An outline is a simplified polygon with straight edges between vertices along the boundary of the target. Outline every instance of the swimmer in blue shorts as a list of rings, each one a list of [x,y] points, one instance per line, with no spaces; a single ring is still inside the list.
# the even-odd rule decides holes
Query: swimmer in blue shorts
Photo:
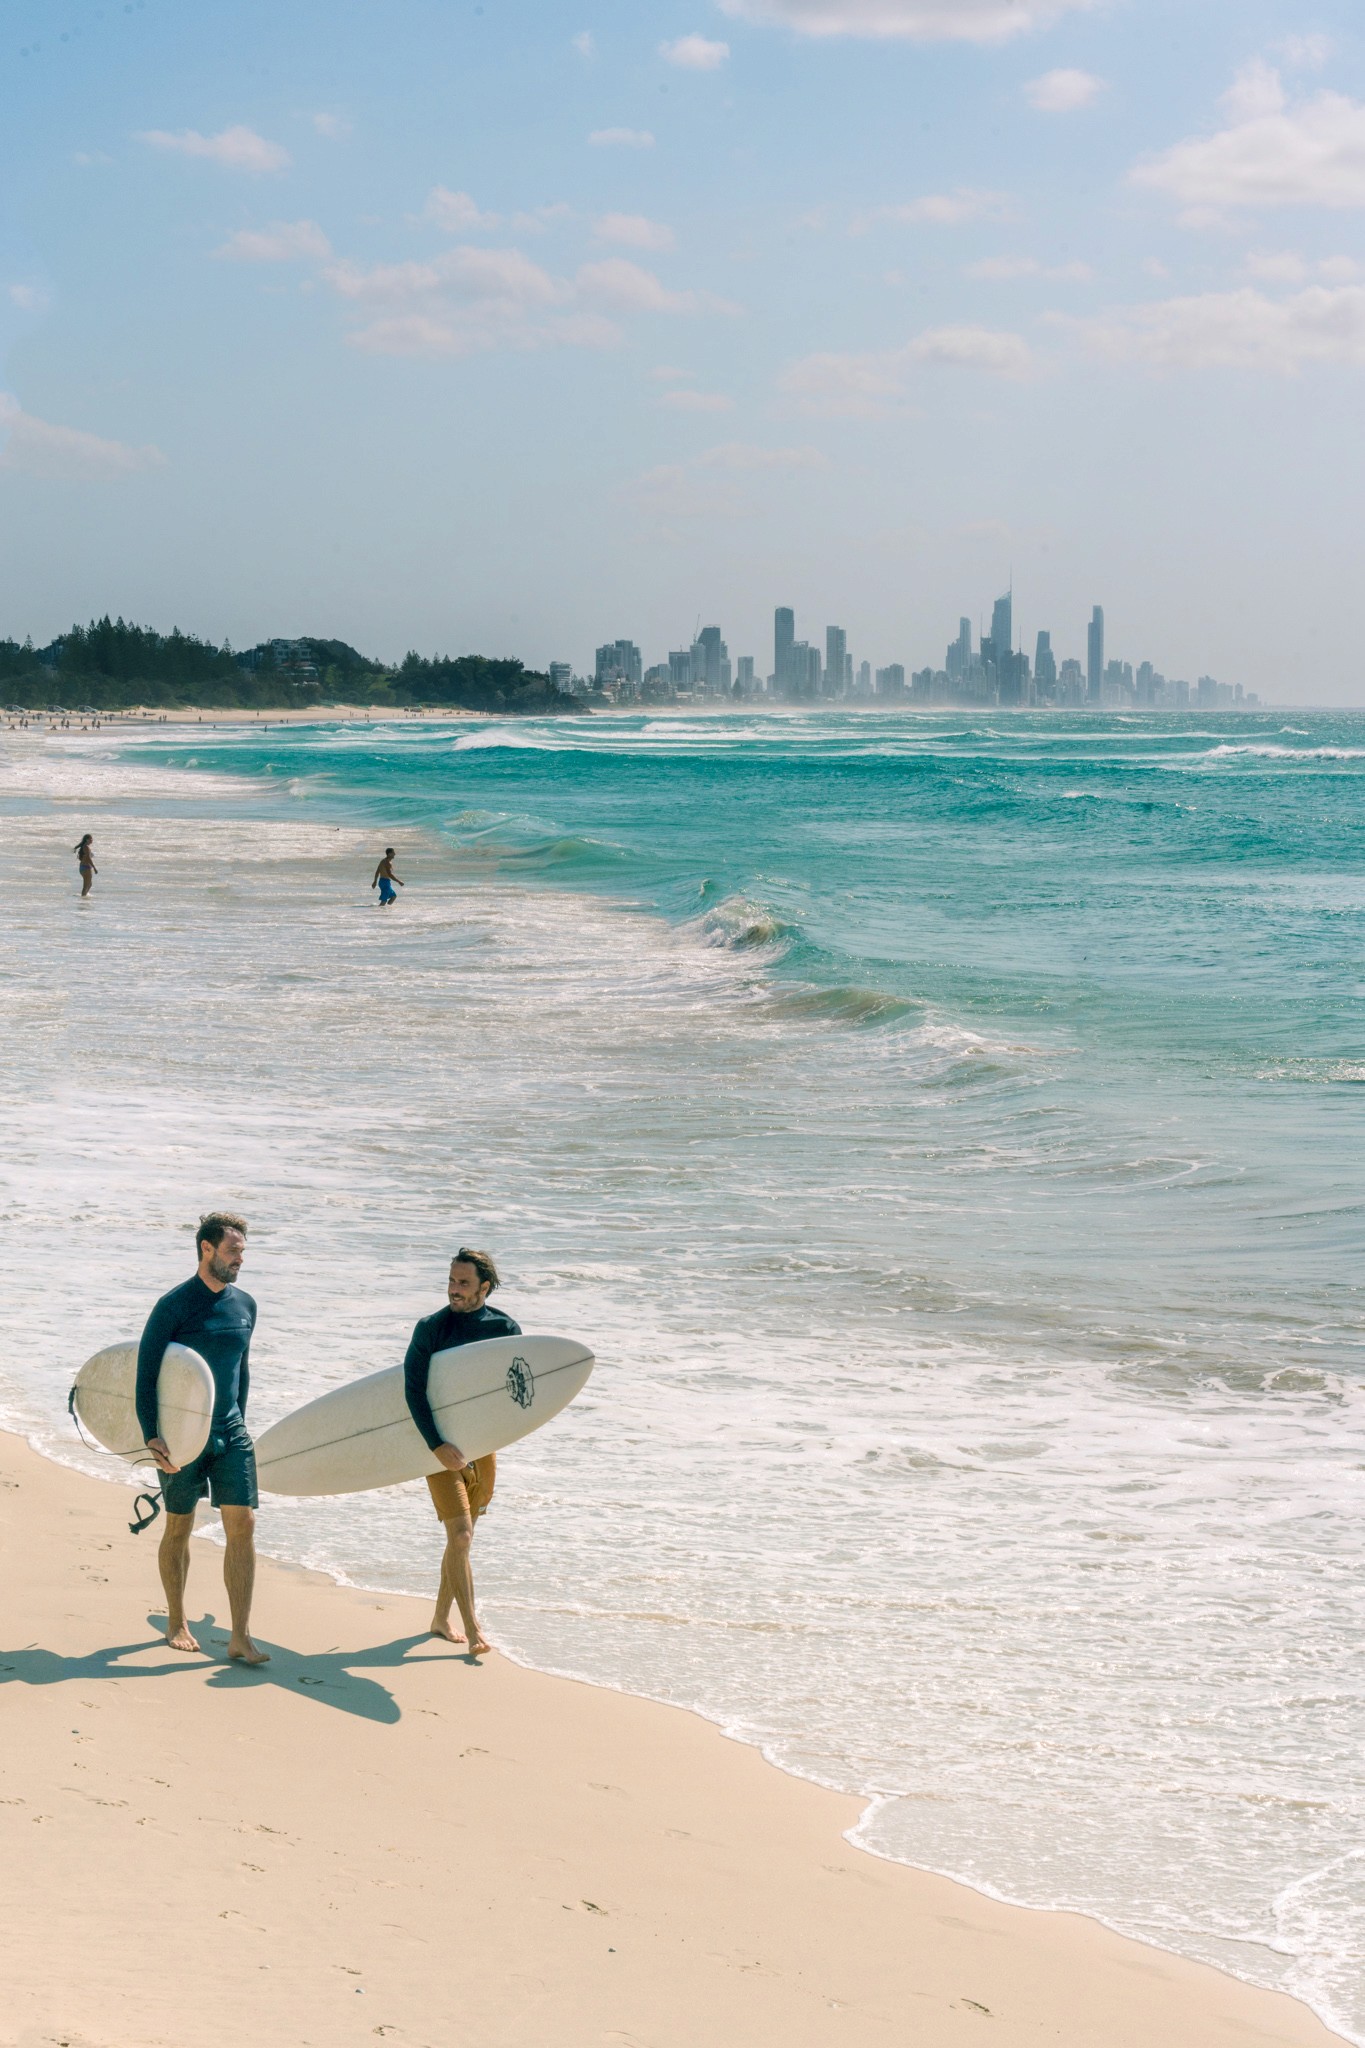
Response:
[[[372,889],[378,885],[380,893],[380,907],[388,907],[396,900],[395,883],[400,887],[405,886],[393,871],[392,862],[395,856],[395,848],[388,847],[376,868],[372,883]]]

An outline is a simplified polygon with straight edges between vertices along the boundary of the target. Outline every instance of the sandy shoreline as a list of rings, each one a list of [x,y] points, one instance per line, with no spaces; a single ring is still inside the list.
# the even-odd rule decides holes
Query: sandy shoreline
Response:
[[[313,1573],[264,1562],[257,1597],[258,1636],[275,1652],[267,1673],[250,1675],[222,1663],[220,1553],[196,1544],[189,1608],[213,1654],[199,1661],[168,1654],[156,1633],[155,1537],[129,1537],[130,1491],[50,1463],[14,1436],[0,1434],[0,1528],[4,1542],[0,1827],[6,1840],[0,2043],[103,2048],[218,2048],[228,2032],[274,2048],[389,2040],[435,2048],[466,2037],[486,2048],[760,2048],[821,2043],[1059,2043],[1065,2048],[1202,2048],[1219,2042],[1325,2048],[1336,2039],[1299,2003],[1120,1937],[1081,1917],[1001,1906],[951,1881],[873,1859],[840,1838],[858,1817],[858,1802],[787,1777],[692,1714],[490,1660],[480,1669],[426,1638],[427,1603],[342,1588]]]
[[[100,728],[151,729],[164,725],[244,725],[258,728],[278,724],[313,724],[367,722],[445,722],[452,719],[487,719],[497,714],[456,706],[414,711],[404,707],[331,704],[326,706],[263,709],[223,708],[158,710],[135,707],[99,713]],[[59,729],[64,737],[94,728],[78,712],[69,712],[70,725]],[[28,712],[29,731],[47,730],[50,720],[45,711]],[[20,736],[23,729],[11,721],[4,728]]]

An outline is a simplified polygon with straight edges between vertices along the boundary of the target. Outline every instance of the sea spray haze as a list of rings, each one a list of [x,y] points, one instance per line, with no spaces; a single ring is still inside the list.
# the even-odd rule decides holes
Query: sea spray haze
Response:
[[[126,1331],[186,1261],[186,1224],[207,1200],[233,1198],[253,1219],[250,1283],[262,1306],[253,1421],[397,1356],[415,1317],[438,1304],[448,1249],[471,1231],[497,1248],[522,1323],[582,1333],[602,1361],[582,1401],[505,1460],[499,1502],[480,1535],[480,1578],[499,1639],[527,1660],[699,1707],[788,1766],[871,1796],[866,1843],[1025,1902],[1073,1904],[1152,1940],[1304,1995],[1354,2039],[1365,2039],[1361,1488],[1365,1457],[1359,1285],[1365,974],[1365,717],[808,715],[199,733],[81,746],[5,742],[12,945],[4,959],[6,1416],[53,1445],[72,1364]],[[424,1497],[403,1491],[348,1502],[266,1504],[267,1545],[373,1585],[427,1586],[438,1540]],[[101,896],[74,904],[66,848],[92,822],[101,848]],[[410,886],[391,916],[370,914],[369,870],[387,840]],[[121,1257],[92,1289],[88,1260],[117,1216]]]

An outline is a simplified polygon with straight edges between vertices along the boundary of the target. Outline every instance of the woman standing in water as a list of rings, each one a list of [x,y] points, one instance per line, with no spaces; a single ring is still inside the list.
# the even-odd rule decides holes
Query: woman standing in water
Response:
[[[93,863],[92,844],[92,834],[86,833],[74,849],[82,882],[81,898],[89,895],[94,877],[98,871]]]

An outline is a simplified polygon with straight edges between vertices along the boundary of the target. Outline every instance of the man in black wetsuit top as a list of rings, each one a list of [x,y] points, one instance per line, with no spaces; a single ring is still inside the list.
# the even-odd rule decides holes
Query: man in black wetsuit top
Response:
[[[446,1532],[446,1546],[431,1633],[453,1643],[467,1642],[469,1654],[479,1656],[490,1648],[479,1627],[475,1613],[470,1554],[474,1524],[492,1499],[497,1461],[493,1454],[469,1464],[462,1451],[442,1438],[429,1401],[427,1387],[431,1358],[438,1352],[472,1342],[522,1333],[515,1320],[486,1306],[487,1297],[500,1283],[496,1266],[489,1253],[462,1247],[451,1261],[448,1279],[448,1307],[417,1323],[404,1362],[405,1392],[409,1411],[425,1442],[445,1469],[427,1479],[433,1503]],[[450,1618],[452,1602],[458,1606],[465,1632],[463,1638],[453,1631]]]
[[[166,1520],[158,1561],[168,1609],[166,1639],[171,1648],[192,1653],[202,1648],[186,1622],[184,1600],[195,1509],[206,1493],[221,1514],[225,1538],[224,1576],[231,1616],[228,1658],[255,1666],[269,1659],[250,1639],[249,1622],[254,1576],[254,1512],[258,1504],[254,1449],[243,1418],[249,1389],[249,1347],[258,1312],[253,1298],[234,1284],[246,1251],[246,1220],[227,1211],[204,1215],[196,1232],[197,1273],[155,1303],[139,1346],[135,1399],[139,1425],[160,1473]],[[209,1440],[199,1457],[182,1469],[174,1465],[158,1429],[157,1381],[164,1350],[172,1342],[184,1343],[207,1361],[216,1386]]]

